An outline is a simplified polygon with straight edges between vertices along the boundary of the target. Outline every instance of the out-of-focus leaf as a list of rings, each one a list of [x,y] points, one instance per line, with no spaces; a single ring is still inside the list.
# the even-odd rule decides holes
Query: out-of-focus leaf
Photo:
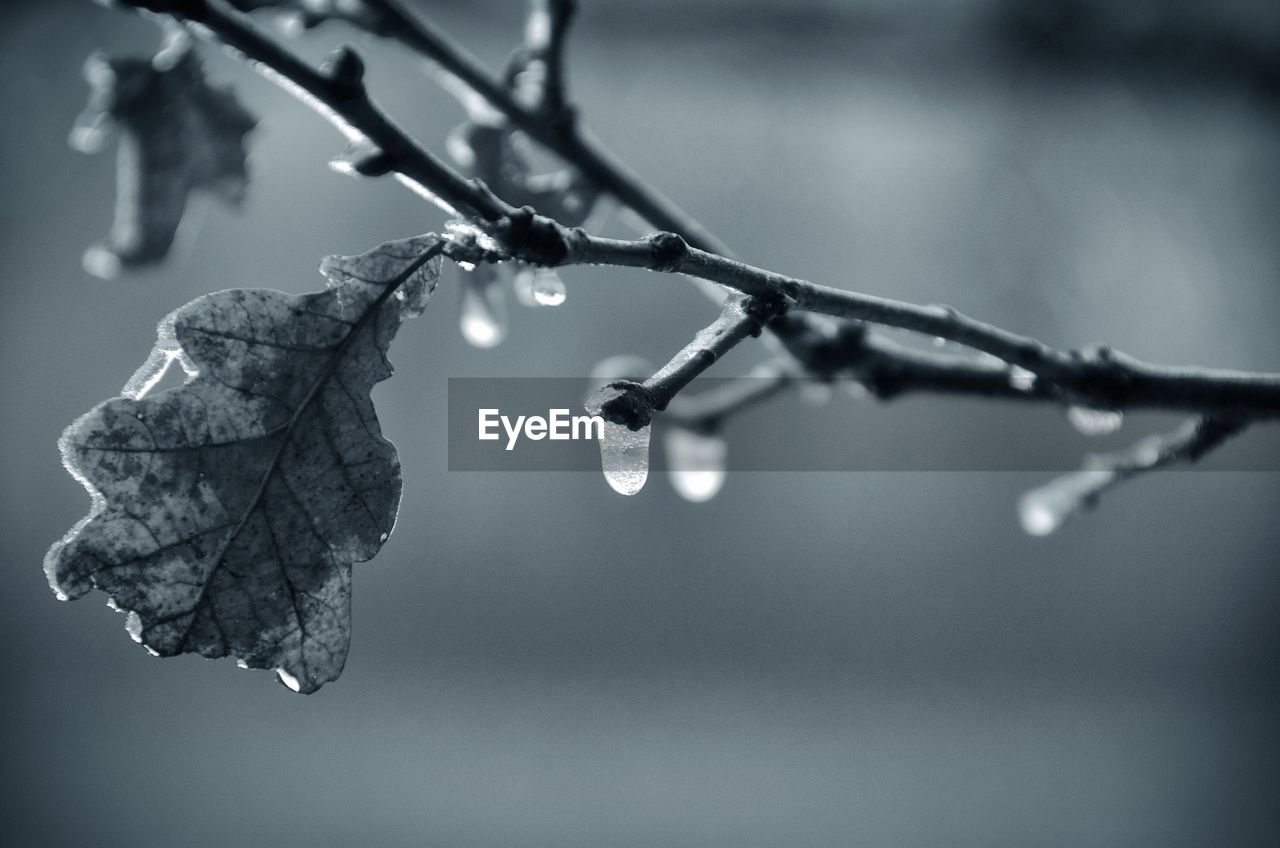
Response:
[[[160,374],[135,376],[122,396],[99,405],[68,428],[59,442],[66,467],[93,495],[91,513],[50,549],[44,564],[52,587],[65,600],[101,588],[116,609],[127,612],[129,633],[158,655],[234,656],[246,667],[276,669],[289,688],[308,693],[340,675],[350,639],[350,565],[373,557],[391,532],[402,487],[395,447],[382,437],[370,396],[372,386],[392,373],[384,352],[403,319],[420,312],[439,275],[438,238],[426,236],[383,245],[360,257],[330,257],[321,265],[329,280],[328,291],[298,296],[271,290],[233,289],[204,296],[173,312],[159,326],[155,368],[179,360],[189,374],[186,384],[148,397]]]
[[[517,207],[527,205],[567,226],[579,226],[589,217],[601,194],[594,184],[575,169],[565,169],[543,174],[532,173],[528,161],[516,144],[514,131],[504,122],[495,124],[472,120],[455,129],[449,140],[449,149],[456,160],[504,200]]]
[[[193,191],[206,191],[237,207],[242,201],[247,184],[245,137],[257,122],[229,92],[208,85],[196,55],[189,48],[152,59],[91,57],[86,64],[86,76],[92,87],[89,105],[72,132],[71,145],[90,153],[102,147],[111,129],[118,135],[117,197],[113,226],[106,242],[89,249],[84,262],[88,271],[104,277],[114,276],[122,267],[158,263],[168,253]]]

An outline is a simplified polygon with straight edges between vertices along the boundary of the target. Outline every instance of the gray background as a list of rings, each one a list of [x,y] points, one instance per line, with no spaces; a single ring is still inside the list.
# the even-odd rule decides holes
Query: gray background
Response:
[[[80,271],[80,251],[107,230],[114,188],[112,157],[73,154],[63,140],[86,95],[78,67],[89,50],[150,51],[157,34],[147,23],[85,3],[5,3],[0,37],[0,155],[2,540],[0,831],[10,846],[301,846],[1258,845],[1280,842],[1276,602],[1279,491],[1274,473],[1171,474],[1133,484],[1047,540],[1022,536],[1012,513],[1017,495],[1044,475],[955,473],[737,474],[710,504],[683,504],[658,477],[636,498],[615,497],[596,474],[447,473],[444,400],[448,376],[580,376],[609,353],[670,354],[713,312],[682,280],[635,273],[571,270],[563,308],[516,312],[507,344],[490,352],[467,348],[456,331],[457,286],[449,285],[391,349],[399,374],[374,391],[385,431],[399,447],[407,481],[398,527],[381,555],[356,570],[353,649],[343,678],[309,699],[291,695],[264,674],[189,657],[156,661],[131,642],[100,596],[57,604],[39,568],[44,549],[87,511],[88,497],[58,465],[55,435],[78,414],[118,390],[147,353],[156,320],[201,293],[234,285],[313,290],[318,257],[441,226],[440,216],[389,181],[352,181],[323,167],[342,143],[323,121],[238,65],[211,54],[208,67],[267,119],[254,140],[255,181],[244,215],[204,208],[198,235],[161,269],[105,284]],[[1058,4],[1022,4],[1017,27],[991,2],[660,3],[587,1],[572,52],[574,92],[597,135],[753,261],[820,281],[913,300],[939,301],[1067,347],[1103,339],[1149,359],[1280,370],[1277,214],[1276,4],[1093,4],[1096,16],[1054,17]],[[371,61],[370,80],[389,109],[437,150],[461,112],[411,61],[392,50]],[[520,31],[518,3],[436,4],[435,16],[489,62],[498,64]],[[890,425],[867,403],[848,432],[890,438]],[[325,29],[298,47],[314,59],[351,35]],[[741,374],[761,353],[745,347],[716,368]],[[826,415],[792,399],[761,415]],[[913,401],[919,416],[948,416],[941,399]]]

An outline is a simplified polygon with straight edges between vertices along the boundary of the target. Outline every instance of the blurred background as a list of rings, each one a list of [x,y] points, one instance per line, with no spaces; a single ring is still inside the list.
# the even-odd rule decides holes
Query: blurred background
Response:
[[[714,312],[682,279],[573,268],[564,306],[514,312],[508,340],[493,351],[468,348],[457,331],[458,286],[442,286],[424,317],[404,327],[390,353],[399,373],[374,391],[385,433],[399,446],[406,484],[397,530],[376,560],[356,567],[353,644],[343,678],[305,699],[227,661],[150,658],[96,593],[73,605],[55,602],[40,568],[45,549],[88,510],[88,496],[59,466],[56,435],[80,413],[116,392],[148,353],[158,319],[196,296],[225,287],[318,288],[317,259],[442,226],[442,216],[388,180],[353,181],[324,167],[343,143],[323,120],[242,66],[206,48],[209,75],[234,87],[257,115],[249,199],[241,215],[200,203],[193,233],[165,266],[106,283],[82,272],[80,254],[110,226],[114,156],[74,154],[64,140],[87,95],[79,66],[92,49],[147,55],[159,42],[151,23],[85,2],[5,2],[1,32],[0,329],[2,580],[0,824],[8,846],[389,846],[1280,845],[1279,527],[1276,473],[1170,473],[1132,483],[1049,538],[1023,536],[1013,513],[1018,494],[1046,478],[1036,473],[739,473],[708,504],[683,503],[657,474],[636,498],[614,496],[597,473],[448,473],[445,434],[447,377],[581,376],[608,354],[670,355]],[[920,302],[940,301],[1063,347],[1103,341],[1155,361],[1279,371],[1280,4],[1236,2],[584,0],[571,51],[572,92],[596,135],[752,262],[811,279]],[[410,57],[339,27],[325,27],[295,43],[312,60],[344,40],[362,47],[378,100],[434,150],[464,115]],[[521,35],[522,3],[417,3],[494,68]],[[849,438],[893,439],[893,415],[949,416],[958,401],[920,397],[898,406],[848,405]],[[771,421],[827,413],[791,398],[754,413]],[[742,374],[763,354],[745,345],[716,368]],[[991,431],[959,435],[979,447],[1001,439]],[[1248,434],[1231,450],[1260,451]]]

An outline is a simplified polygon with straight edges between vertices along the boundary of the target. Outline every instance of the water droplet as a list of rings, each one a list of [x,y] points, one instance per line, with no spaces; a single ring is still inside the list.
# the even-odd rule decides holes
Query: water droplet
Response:
[[[619,354],[604,358],[594,366],[588,379],[584,403],[599,389],[615,381],[626,380],[641,382],[653,373],[654,369],[651,363],[638,355],[630,354]]]
[[[512,279],[513,291],[517,300],[521,305],[530,307],[539,305],[533,295],[533,284],[535,273],[535,269],[529,266],[520,266],[515,272]]]
[[[1033,389],[1036,383],[1037,377],[1033,372],[1013,364],[1008,371],[1008,381],[1010,386],[1018,391],[1027,392]]]
[[[103,245],[94,245],[87,249],[82,256],[82,266],[86,273],[104,280],[116,279],[122,271],[123,263],[115,252]]]
[[[301,12],[283,11],[275,17],[275,26],[282,36],[289,38],[298,38],[305,32],[305,17]]]
[[[385,531],[380,534],[379,539],[380,543],[384,543],[389,539],[389,534]]]
[[[725,480],[727,448],[725,441],[717,435],[705,435],[683,428],[676,427],[667,432],[664,442],[673,487],[680,496],[691,502],[704,502],[715,496],[722,487]]]
[[[464,338],[475,347],[490,348],[497,346],[505,338],[506,326],[502,289],[482,280],[469,280],[463,291],[460,316],[460,329]]]
[[[248,662],[245,658],[236,658],[235,662],[238,668],[243,669],[250,669],[250,666]]]
[[[1116,410],[1099,409],[1079,406],[1070,406],[1067,411],[1067,418],[1071,425],[1080,433],[1087,436],[1097,436],[1106,435],[1114,432],[1120,428],[1123,422],[1123,412]]]
[[[332,170],[342,175],[356,177],[360,175],[355,167],[354,163],[347,159],[340,157],[336,157],[328,162],[328,167]]]
[[[626,380],[641,381],[650,376],[655,370],[652,364],[644,358],[634,354],[619,354],[607,357],[596,364],[591,371],[590,378],[595,387],[601,386],[617,380]]]
[[[1018,502],[1018,515],[1023,530],[1030,535],[1045,536],[1054,532],[1077,510],[1091,502],[1104,489],[1115,480],[1115,472],[1104,469],[1074,472],[1024,494]]]
[[[145,415],[141,412],[136,412],[135,417],[140,421],[145,421]]]
[[[1024,531],[1030,535],[1037,536],[1049,535],[1057,529],[1065,519],[1067,514],[1051,498],[1045,497],[1039,490],[1025,494],[1018,503],[1018,511],[1020,522]]]
[[[940,336],[935,336],[932,340],[932,344],[936,347],[941,348],[947,345],[949,341],[945,338]]]
[[[870,397],[871,393],[864,384],[855,379],[844,379],[838,384],[844,391],[847,396],[856,400],[864,400]]]
[[[557,306],[565,302],[567,293],[565,285],[559,275],[554,269],[546,268],[539,268],[534,271],[531,287],[531,293],[534,301],[540,306]]]
[[[294,676],[282,668],[275,669],[279,681],[294,692],[300,692],[301,686],[300,681]]]
[[[605,421],[600,442],[602,469],[606,480],[614,491],[629,496],[638,493],[644,486],[648,476],[649,458],[650,428],[647,426],[635,432],[623,425]]]
[[[476,162],[475,152],[467,139],[466,124],[454,129],[446,138],[445,150],[458,165],[463,168],[473,168]]]
[[[807,403],[814,405],[824,405],[831,401],[834,393],[832,386],[828,383],[811,380],[806,380],[800,384],[799,391],[800,398]]]

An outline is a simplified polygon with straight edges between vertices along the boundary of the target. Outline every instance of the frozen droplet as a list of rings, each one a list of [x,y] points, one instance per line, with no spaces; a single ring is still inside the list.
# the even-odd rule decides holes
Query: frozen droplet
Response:
[[[1111,410],[1077,406],[1070,406],[1067,411],[1067,418],[1071,425],[1080,433],[1087,436],[1097,436],[1106,435],[1114,432],[1120,428],[1123,422],[1123,413],[1118,410]]]
[[[635,432],[624,425],[604,421],[600,443],[602,469],[606,480],[613,490],[623,495],[634,495],[642,489],[648,477],[650,430],[648,425]]]
[[[871,394],[865,385],[856,379],[844,379],[838,383],[848,397],[861,401],[867,399]]]
[[[619,380],[627,379],[637,381],[645,379],[653,373],[654,368],[648,360],[635,354],[617,354],[605,358],[596,364],[591,371],[591,380],[603,384]]]
[[[145,415],[141,412],[137,412],[135,415],[136,419],[140,421],[145,421]]]
[[[143,626],[140,616],[135,611],[128,611],[126,618],[126,629],[131,638],[136,642],[142,644],[142,636]]]
[[[1078,471],[1057,479],[1046,485],[1028,492],[1021,497],[1018,503],[1018,515],[1023,530],[1030,535],[1043,536],[1053,533],[1076,511],[1089,503],[1116,478],[1115,472],[1107,469]]]
[[[380,543],[385,543],[389,537],[389,533],[385,532],[380,533],[379,540]]]
[[[1017,391],[1026,392],[1030,391],[1034,388],[1037,378],[1033,372],[1019,366],[1011,365],[1008,371],[1008,384]]]
[[[1020,522],[1024,531],[1032,536],[1045,536],[1055,531],[1065,519],[1068,513],[1060,508],[1054,501],[1037,491],[1026,494],[1019,502],[1018,509]]]
[[[501,343],[506,333],[505,307],[502,301],[503,296],[501,287],[484,280],[469,280],[463,291],[460,316],[460,329],[465,339],[476,348],[491,348]]]
[[[714,497],[723,486],[726,474],[727,445],[722,438],[714,434],[708,435],[677,427],[667,431],[664,442],[673,487],[680,496],[691,502],[704,502]]]
[[[306,21],[304,16],[301,12],[293,11],[282,11],[275,17],[275,26],[282,36],[289,38],[299,38],[306,30]]]
[[[533,307],[539,305],[533,294],[533,286],[535,274],[535,269],[530,266],[524,265],[517,268],[512,278],[512,286],[517,302],[524,306]]]
[[[591,371],[587,392],[589,396],[598,389],[612,382],[623,380],[641,382],[654,372],[652,364],[642,357],[632,354],[619,354],[607,357],[596,364]]]
[[[824,405],[831,401],[834,393],[832,387],[829,383],[811,380],[806,380],[800,384],[799,395],[802,400],[813,405]]]
[[[82,268],[89,274],[105,280],[115,279],[120,275],[123,263],[116,253],[104,245],[93,245],[84,252],[82,259]]]
[[[89,110],[78,117],[68,137],[69,146],[76,151],[88,154],[96,153],[102,150],[110,139],[114,130],[114,122],[104,110]]]
[[[147,646],[144,642],[143,646],[144,650],[146,650],[148,654],[154,657],[160,657],[162,656],[159,651],[148,645]]]
[[[467,139],[466,124],[452,131],[447,137],[445,143],[445,150],[458,165],[463,168],[473,168],[476,162],[476,153]]]
[[[567,292],[563,281],[555,270],[550,268],[539,268],[534,271],[531,287],[532,299],[540,306],[557,306],[563,303],[566,299]]]
[[[298,679],[283,668],[276,668],[275,670],[279,680],[287,687],[294,692],[300,692],[301,684]]]

